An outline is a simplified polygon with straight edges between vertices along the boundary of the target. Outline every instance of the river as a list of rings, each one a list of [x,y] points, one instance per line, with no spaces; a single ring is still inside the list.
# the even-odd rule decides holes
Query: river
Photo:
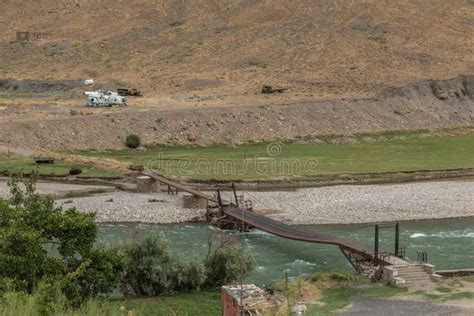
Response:
[[[255,272],[247,278],[246,282],[251,282],[261,286],[270,284],[283,278],[286,271],[290,277],[296,277],[314,274],[319,271],[326,271],[336,268],[350,271],[352,268],[338,248],[334,246],[314,244],[284,239],[256,230],[242,234],[227,231],[223,233],[216,229],[204,224],[169,224],[165,225],[135,224],[124,225],[120,224],[102,224],[99,231],[99,241],[111,243],[129,241],[154,233],[163,232],[169,240],[171,250],[185,257],[203,257],[207,254],[209,237],[224,234],[228,237],[235,236],[235,242],[238,247],[244,247],[244,251],[254,260],[256,267]],[[474,268],[474,218],[450,219],[402,222],[400,227],[400,246],[405,246],[407,258],[412,259],[417,259],[417,251],[424,251],[428,253],[428,262],[436,265],[438,269]],[[368,246],[373,245],[374,233],[374,225],[317,225],[301,226],[305,229],[334,235],[339,237],[357,241]],[[383,228],[380,232],[380,251],[388,251],[393,252],[395,228]]]

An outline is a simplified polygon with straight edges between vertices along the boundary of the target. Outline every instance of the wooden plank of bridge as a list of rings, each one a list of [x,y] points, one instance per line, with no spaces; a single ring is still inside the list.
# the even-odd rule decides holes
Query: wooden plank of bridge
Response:
[[[169,179],[155,173],[149,170],[144,170],[143,174],[152,178],[155,180],[181,191],[189,193],[193,195],[201,197],[209,201],[216,203],[218,202],[216,198],[214,196],[206,194],[197,190],[193,189],[181,184],[175,182]]]
[[[346,240],[336,238],[329,235],[311,232],[273,220],[265,216],[240,208],[224,209],[225,214],[239,221],[241,221],[263,231],[285,238],[290,239],[308,242],[335,245],[343,249],[369,259],[373,259],[374,255],[369,249],[357,243]]]

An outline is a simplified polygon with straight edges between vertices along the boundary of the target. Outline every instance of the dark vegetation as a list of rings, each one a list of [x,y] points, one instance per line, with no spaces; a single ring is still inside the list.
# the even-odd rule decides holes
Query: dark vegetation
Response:
[[[133,149],[138,148],[140,145],[141,141],[139,136],[135,134],[131,134],[127,136],[126,141],[126,146]]]
[[[240,278],[242,270],[244,276],[251,272],[253,267],[249,259],[244,257],[241,250],[224,243],[209,248],[209,254],[205,260],[187,259],[171,254],[166,240],[163,235],[155,235],[131,244],[109,247],[96,245],[97,227],[94,220],[95,215],[55,206],[52,198],[35,194],[35,180],[23,184],[15,179],[10,181],[11,198],[7,200],[0,199],[0,312],[2,302],[10,302],[28,301],[36,312],[42,314],[52,314],[72,312],[90,304],[90,300],[107,297],[117,288],[127,297],[147,297],[159,295],[215,289],[225,282],[232,282]]]

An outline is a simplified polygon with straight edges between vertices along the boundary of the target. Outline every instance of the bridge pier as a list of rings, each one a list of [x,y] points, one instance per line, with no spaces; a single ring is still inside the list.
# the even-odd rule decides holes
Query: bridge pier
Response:
[[[147,176],[140,176],[138,177],[137,178],[137,192],[142,193],[148,193],[153,192],[155,191],[155,187],[154,182],[151,177]]]
[[[201,197],[188,194],[184,194],[186,195],[183,195],[183,207],[189,209],[207,209],[208,205],[208,200]]]

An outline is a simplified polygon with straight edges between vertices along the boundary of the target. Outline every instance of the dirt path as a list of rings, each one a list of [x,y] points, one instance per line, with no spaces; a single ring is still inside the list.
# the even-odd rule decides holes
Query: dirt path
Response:
[[[363,298],[355,301],[350,307],[346,308],[338,313],[339,315],[350,316],[383,315],[398,315],[409,316],[430,315],[435,316],[440,315],[464,316],[474,314],[474,305],[461,307],[452,305],[447,303],[438,303],[427,301],[408,300],[386,299],[377,299]]]

